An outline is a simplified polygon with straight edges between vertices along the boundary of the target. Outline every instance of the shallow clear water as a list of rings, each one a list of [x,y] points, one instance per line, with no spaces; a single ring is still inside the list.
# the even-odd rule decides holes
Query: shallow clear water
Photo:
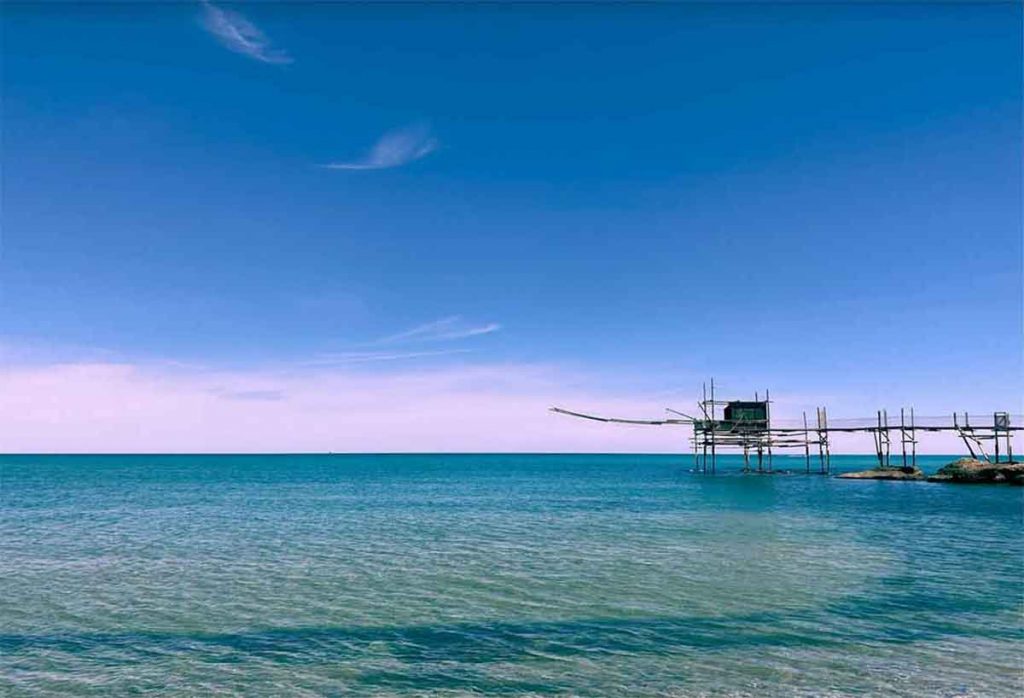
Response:
[[[722,473],[738,461],[721,458],[718,476],[698,476],[685,456],[443,455],[357,456],[0,456],[0,693],[7,695],[115,695],[152,689],[166,695],[520,694],[525,695],[772,695],[1012,696],[1024,691],[1022,492],[1021,488],[839,480],[801,474],[763,476]],[[871,465],[869,457],[839,457],[839,470]],[[775,460],[800,471],[803,459]],[[950,459],[924,459],[926,471]]]

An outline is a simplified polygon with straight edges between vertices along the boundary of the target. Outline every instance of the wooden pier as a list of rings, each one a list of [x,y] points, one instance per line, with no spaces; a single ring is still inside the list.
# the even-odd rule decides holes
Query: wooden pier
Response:
[[[575,417],[602,422],[644,425],[683,425],[692,427],[691,438],[695,470],[713,474],[717,468],[717,457],[720,451],[742,453],[745,472],[773,472],[773,455],[780,450],[803,451],[806,472],[831,473],[831,434],[871,433],[879,468],[917,468],[917,447],[922,433],[954,432],[963,442],[972,458],[996,464],[1013,462],[1013,435],[1024,427],[1012,425],[1009,412],[995,412],[980,421],[976,414],[973,423],[968,413],[954,413],[949,417],[916,418],[914,408],[900,409],[898,421],[891,419],[886,410],[878,410],[874,417],[841,420],[830,424],[826,407],[816,407],[815,423],[810,425],[805,411],[797,424],[772,424],[770,395],[766,390],[763,399],[756,392],[753,400],[717,400],[713,381],[703,387],[702,397],[697,404],[699,415],[694,417],[672,409],[665,410],[673,417],[647,420],[604,417],[552,407],[550,411]]]

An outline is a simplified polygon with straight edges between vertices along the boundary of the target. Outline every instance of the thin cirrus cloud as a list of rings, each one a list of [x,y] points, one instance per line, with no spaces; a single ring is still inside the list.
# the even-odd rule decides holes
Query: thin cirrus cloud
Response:
[[[385,362],[468,353],[469,349],[452,349],[449,350],[400,352],[376,351],[326,353],[299,363],[304,366],[324,366],[367,363],[376,362]]]
[[[379,170],[399,167],[420,159],[437,150],[440,144],[426,125],[414,125],[386,132],[364,156],[355,160],[330,162],[322,165],[325,169],[344,170]]]
[[[265,63],[276,64],[288,64],[293,60],[285,50],[274,47],[262,31],[240,13],[218,7],[204,0],[201,20],[202,26],[224,46],[230,50]]]
[[[414,327],[399,333],[383,337],[375,341],[374,344],[390,344],[416,342],[449,341],[494,333],[501,329],[501,325],[497,323],[490,323],[479,325],[465,323],[461,316],[450,316]]]
[[[365,347],[380,347],[398,345],[398,347],[327,353],[319,354],[298,364],[304,366],[323,366],[402,361],[469,353],[472,349],[462,348],[430,349],[403,348],[402,345],[459,340],[494,333],[502,328],[498,323],[472,324],[465,322],[461,316],[451,316],[413,327],[398,333],[382,337],[363,345]]]

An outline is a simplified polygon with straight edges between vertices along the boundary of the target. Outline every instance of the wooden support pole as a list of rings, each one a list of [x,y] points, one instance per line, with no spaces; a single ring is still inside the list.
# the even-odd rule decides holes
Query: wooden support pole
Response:
[[[910,409],[911,437],[912,459],[912,465],[916,468],[916,443],[915,420],[914,409],[912,406]]]
[[[964,413],[964,424],[962,427],[958,421],[958,415],[954,411],[953,415],[954,421],[954,426],[969,452],[972,458],[977,459],[977,456],[970,442],[967,432],[969,429],[969,424],[967,412]]]
[[[823,430],[823,422],[822,407],[816,407],[816,418],[818,442],[819,460],[819,466],[822,473],[826,472],[824,448],[824,440],[826,436]]]
[[[830,473],[831,469],[830,462],[830,445],[828,433],[828,427],[827,408],[822,407],[822,412],[825,428],[825,447],[826,469],[826,473]]]
[[[715,438],[716,424],[715,398],[714,389],[714,380],[712,377],[710,381],[711,389],[711,441],[712,473],[716,472],[716,467],[717,463]]]
[[[999,418],[998,414],[993,414],[994,436],[994,441],[995,443],[994,448],[995,462],[997,465],[1000,461],[999,430]]]
[[[698,457],[698,428],[696,420],[693,423],[693,455],[694,469],[695,473],[699,468]]]
[[[903,467],[905,470],[907,467],[907,454],[906,449],[907,441],[904,408],[901,407],[900,414],[901,424],[900,422],[901,440],[901,447]]]
[[[804,436],[805,460],[806,473],[810,474],[810,462],[809,439],[807,417],[806,410],[802,414],[803,418]]]
[[[884,427],[884,438],[885,460],[885,467],[891,467],[890,452],[891,454],[890,432],[887,411],[883,409]]]
[[[1006,446],[1007,459],[1009,463],[1013,463],[1012,442],[1012,429],[1010,419],[1008,412],[1005,416],[1006,422],[1005,426],[1006,426],[1005,432]]]
[[[707,385],[706,382],[702,384],[702,394],[701,409],[704,419],[701,434],[701,445],[702,449],[701,468],[703,473],[707,474],[707,455],[708,441],[707,428],[709,423],[707,409]]]
[[[882,422],[881,411],[877,410],[877,428],[874,433],[876,456],[880,467],[884,467],[884,464],[882,456],[881,437],[881,428]]]

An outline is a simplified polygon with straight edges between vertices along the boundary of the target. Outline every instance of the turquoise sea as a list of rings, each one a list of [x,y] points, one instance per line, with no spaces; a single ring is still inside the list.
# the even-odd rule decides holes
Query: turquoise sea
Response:
[[[738,459],[722,458],[717,476],[695,474],[688,456],[560,455],[191,455],[187,456],[0,456],[0,695],[258,695],[905,696],[1015,696],[1024,693],[1022,488],[841,480],[802,473],[803,458],[775,459],[794,474],[738,475]],[[834,457],[839,470],[870,466],[871,457]],[[926,471],[951,459],[923,458]]]

